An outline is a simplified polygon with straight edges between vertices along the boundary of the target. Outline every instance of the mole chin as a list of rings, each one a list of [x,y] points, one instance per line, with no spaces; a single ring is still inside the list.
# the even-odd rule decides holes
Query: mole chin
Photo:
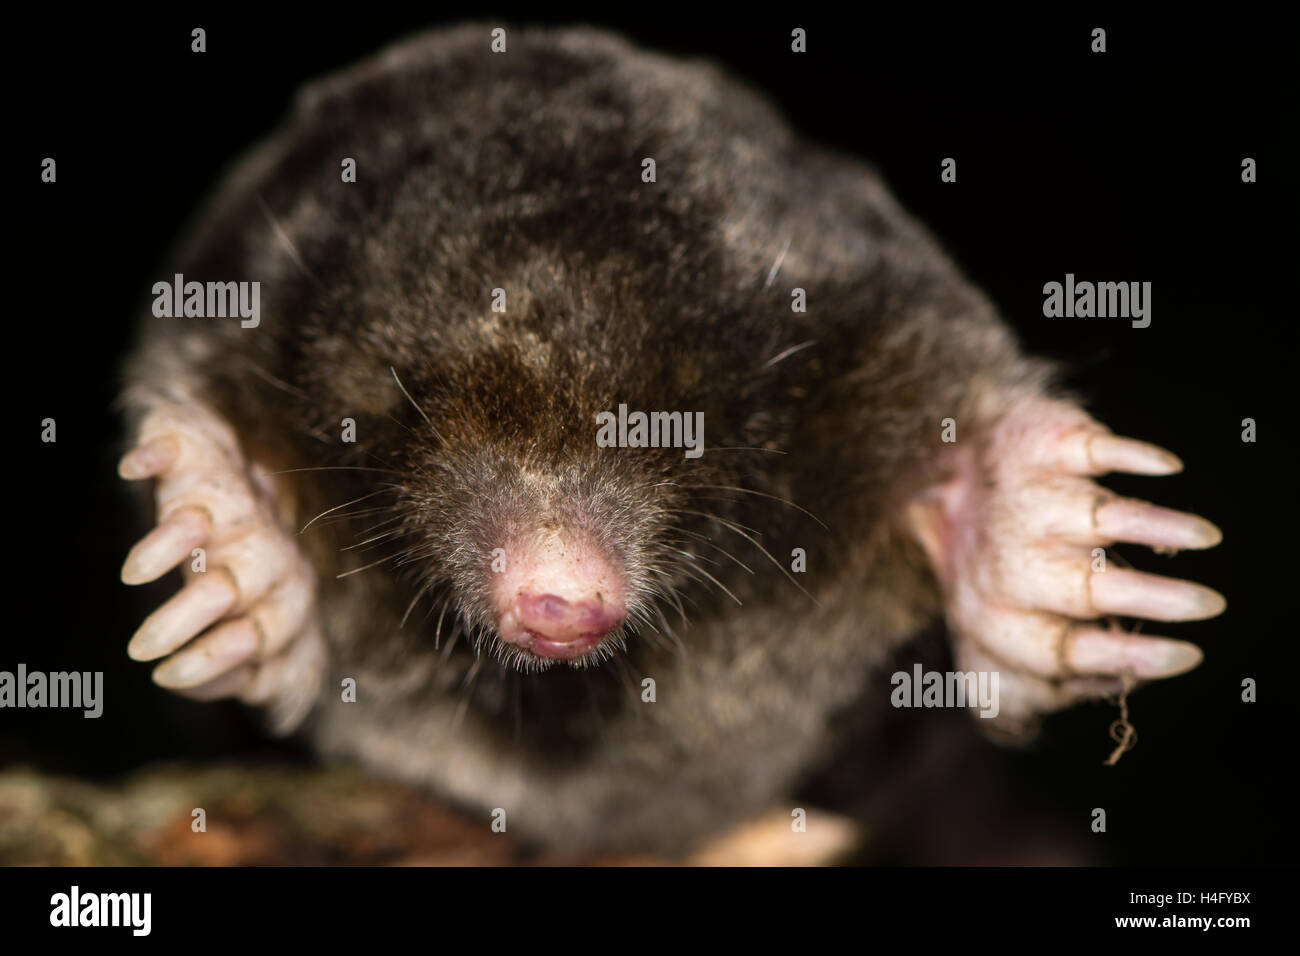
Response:
[[[499,637],[544,659],[572,661],[585,655],[621,626],[626,615],[624,574],[619,563],[584,535],[553,529],[526,540],[513,542],[504,547],[504,569],[497,574],[490,591]]]

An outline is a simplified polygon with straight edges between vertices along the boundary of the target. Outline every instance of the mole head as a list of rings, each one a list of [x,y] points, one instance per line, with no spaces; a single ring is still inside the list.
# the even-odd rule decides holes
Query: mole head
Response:
[[[404,382],[428,421],[410,411],[398,456],[409,462],[403,491],[407,550],[401,563],[415,568],[434,610],[427,617],[465,628],[475,650],[487,650],[509,665],[533,671],[564,663],[580,667],[598,663],[626,648],[628,640],[642,630],[659,631],[667,625],[659,601],[675,588],[672,520],[674,481],[685,460],[682,450],[599,446],[597,412],[618,404],[584,381],[579,369],[541,372],[518,355],[505,350],[478,358],[460,371]]]

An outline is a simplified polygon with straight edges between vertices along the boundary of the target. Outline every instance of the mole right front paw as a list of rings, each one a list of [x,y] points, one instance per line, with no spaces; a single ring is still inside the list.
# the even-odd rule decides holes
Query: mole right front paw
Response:
[[[287,732],[302,721],[315,699],[324,676],[324,644],[317,617],[315,572],[277,518],[272,478],[243,457],[236,434],[223,419],[198,404],[156,406],[144,420],[136,446],[120,461],[119,474],[126,480],[156,479],[157,526],[130,550],[122,569],[122,581],[132,585],[153,581],[184,562],[185,583],[181,591],[148,616],[130,642],[127,654],[140,661],[162,660],[152,675],[158,684],[199,700],[232,697],[267,708],[276,731]]]
[[[942,588],[958,669],[999,674],[1002,726],[1030,726],[1037,715],[1066,707],[1077,701],[1121,692],[1127,681],[1160,679],[1183,673],[1200,663],[1200,649],[1185,641],[1122,630],[1113,623],[1118,618],[1171,622],[1202,620],[1223,612],[1224,597],[1204,585],[1105,564],[1106,548],[1121,542],[1167,551],[1214,547],[1222,536],[1206,519],[1120,496],[1094,483],[1090,478],[1115,472],[1158,476],[1172,474],[1183,467],[1174,455],[1146,443],[1116,436],[1079,409],[1064,402],[1041,400],[1014,405],[986,438],[954,451],[949,480],[916,496],[908,509],[915,533],[930,558]]]

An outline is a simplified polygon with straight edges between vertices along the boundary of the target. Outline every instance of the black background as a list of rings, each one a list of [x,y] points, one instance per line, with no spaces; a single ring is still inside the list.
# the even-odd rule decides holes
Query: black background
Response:
[[[1066,360],[1092,412],[1114,429],[1173,449],[1188,465],[1180,477],[1108,480],[1114,489],[1208,516],[1225,531],[1216,550],[1164,559],[1132,547],[1123,554],[1138,567],[1205,582],[1227,595],[1230,609],[1215,621],[1145,629],[1199,642],[1207,660],[1194,674],[1144,689],[1132,703],[1141,742],[1116,768],[1102,768],[1113,709],[1089,705],[1053,719],[1035,750],[989,754],[1038,806],[1083,826],[1092,807],[1109,808],[1104,858],[1121,863],[1283,862],[1295,847],[1294,827],[1281,812],[1286,772],[1295,758],[1295,710],[1290,704],[1295,615],[1284,616],[1295,527],[1289,391],[1295,278],[1293,152],[1282,136],[1298,115],[1282,28],[1248,9],[1250,21],[1149,19],[1102,11],[953,16],[927,8],[913,16],[816,12],[803,5],[770,14],[630,7],[627,11],[447,8],[401,11],[368,4],[332,13],[201,7],[183,13],[76,15],[50,4],[8,37],[9,226],[6,403],[13,421],[6,472],[9,613],[0,668],[105,670],[106,715],[95,721],[67,711],[0,711],[0,760],[102,778],[156,759],[295,751],[263,741],[237,706],[190,704],[158,689],[124,649],[137,623],[170,592],[171,582],[130,591],[117,580],[121,560],[141,527],[114,472],[122,435],[113,407],[121,362],[170,244],[221,170],[277,123],[297,86],[421,27],[471,18],[508,26],[542,22],[606,24],[655,49],[720,60],[768,94],[805,135],[877,163],[901,202],[937,234],[967,274],[997,302],[1030,351]],[[1152,281],[1153,323],[1145,330],[1114,320],[1045,320],[1041,286],[1070,272],[1082,279]],[[791,27],[807,28],[809,53],[789,53]],[[1240,702],[1242,678],[1260,681],[1259,704]],[[1108,29],[1108,53],[1089,52],[1092,27]],[[58,184],[40,183],[40,160],[57,158]],[[958,183],[940,183],[939,162],[957,158]],[[41,419],[58,420],[58,444],[39,441]],[[1243,417],[1259,421],[1259,443],[1240,442]],[[192,27],[207,29],[208,53],[190,53]],[[1241,159],[1258,160],[1259,183],[1241,183]]]

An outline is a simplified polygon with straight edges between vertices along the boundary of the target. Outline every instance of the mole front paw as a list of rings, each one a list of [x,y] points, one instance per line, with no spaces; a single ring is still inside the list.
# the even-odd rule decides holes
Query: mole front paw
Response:
[[[1213,547],[1222,539],[1219,530],[1205,519],[1118,496],[1089,480],[1110,471],[1163,476],[1182,470],[1177,457],[1150,444],[1115,436],[1073,405],[1041,399],[1014,407],[987,436],[953,451],[953,477],[917,496],[909,505],[909,521],[933,565],[942,588],[958,669],[998,672],[1000,719],[1012,726],[1030,725],[1035,715],[1122,690],[1123,678],[1150,679],[1174,676],[1196,667],[1203,656],[1197,646],[1180,640],[1122,632],[1099,619],[1123,616],[1166,622],[1199,620],[1220,614],[1227,604],[1220,594],[1202,585],[1111,566],[1103,548],[1117,542],[1139,543],[1161,551]]]
[[[152,674],[158,684],[199,700],[233,696],[266,708],[277,731],[286,732],[301,722],[314,701],[324,674],[324,644],[317,617],[315,572],[276,517],[272,477],[244,459],[236,434],[219,416],[198,405],[167,404],[154,408],[144,419],[136,446],[121,459],[118,472],[126,480],[156,479],[157,526],[129,552],[122,569],[122,581],[132,585],[153,581],[183,563],[185,587],[148,617],[130,641],[127,654],[142,662],[163,659]]]

